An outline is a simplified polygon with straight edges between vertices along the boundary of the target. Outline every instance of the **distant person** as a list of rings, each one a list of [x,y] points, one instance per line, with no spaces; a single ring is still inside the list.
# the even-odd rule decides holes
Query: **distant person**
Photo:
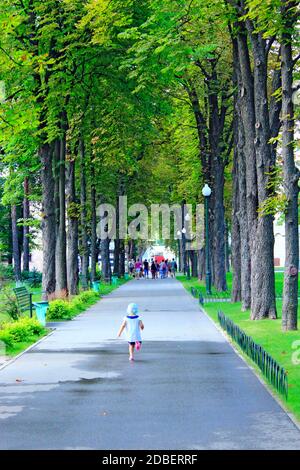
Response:
[[[163,263],[162,269],[163,275],[164,280],[167,276],[167,271],[168,273],[167,268],[167,264],[165,260]]]
[[[140,278],[140,274],[142,266],[142,264],[139,259],[138,259],[135,264],[135,278],[138,279]]]
[[[156,264],[152,259],[151,268],[150,267],[151,271],[152,279],[156,279],[156,273],[157,271]]]
[[[134,350],[140,350],[142,342],[141,334],[141,330],[144,330],[144,325],[141,319],[138,314],[138,306],[134,303],[130,303],[127,308],[127,316],[123,320],[117,336],[120,337],[126,328],[126,337],[128,342],[129,348],[129,360],[134,362]]]
[[[142,278],[144,277],[144,272],[143,265],[141,265],[140,272],[139,273],[139,277]]]
[[[171,261],[168,261],[167,264],[167,276],[169,277],[173,276],[171,274]]]
[[[134,264],[133,260],[130,260],[129,265],[129,271],[132,276],[133,274],[134,268]]]
[[[177,270],[177,264],[174,258],[173,258],[171,262],[171,277],[175,277]]]
[[[164,279],[166,276],[166,264],[164,260],[162,260],[160,264],[160,273],[161,279]]]
[[[147,259],[146,259],[143,264],[144,264],[144,274],[145,278],[148,278],[149,276],[149,263]]]
[[[158,278],[160,271],[160,265],[157,261],[156,263],[156,278]]]

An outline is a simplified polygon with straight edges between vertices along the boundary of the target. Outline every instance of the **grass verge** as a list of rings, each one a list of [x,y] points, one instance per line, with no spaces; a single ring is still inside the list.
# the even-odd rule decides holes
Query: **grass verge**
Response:
[[[288,398],[286,402],[267,381],[253,362],[243,352],[242,354],[248,363],[258,372],[260,376],[268,386],[276,395],[287,409],[300,421],[300,335],[299,331],[283,332],[281,328],[281,315],[282,301],[277,300],[278,319],[274,320],[266,320],[254,321],[250,320],[250,311],[241,312],[241,303],[213,302],[204,304],[204,308],[207,314],[219,325],[217,317],[218,311],[220,310],[259,344],[287,371],[289,387]],[[177,278],[190,293],[192,287],[199,287],[200,285],[197,279],[186,280],[184,276],[178,276]],[[233,343],[239,351],[241,351],[237,344]],[[297,315],[300,321],[300,308]]]
[[[32,344],[39,340],[48,333],[48,330],[40,324],[37,320],[28,318],[23,318],[13,322],[8,322],[3,324],[0,330],[0,339],[2,354],[8,356],[13,357],[21,352]]]

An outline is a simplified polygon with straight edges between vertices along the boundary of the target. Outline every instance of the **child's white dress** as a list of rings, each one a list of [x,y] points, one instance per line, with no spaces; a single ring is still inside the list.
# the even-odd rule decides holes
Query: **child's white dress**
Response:
[[[142,341],[141,337],[141,333],[139,323],[141,319],[138,315],[135,315],[131,316],[129,315],[123,318],[126,323],[126,333],[127,341],[131,343],[131,342]]]

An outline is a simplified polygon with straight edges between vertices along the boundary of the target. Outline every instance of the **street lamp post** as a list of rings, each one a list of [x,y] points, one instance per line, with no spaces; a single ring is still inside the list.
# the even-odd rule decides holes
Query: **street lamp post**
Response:
[[[188,212],[184,216],[184,210],[182,210],[182,229],[177,231],[177,237],[181,237],[182,243],[182,251],[181,256],[182,254],[183,269],[184,273],[189,281],[191,277],[189,262],[187,258],[186,243],[186,238],[187,230],[185,226],[191,219],[191,218]],[[180,246],[180,242],[178,239],[179,243],[179,248]]]
[[[206,236],[205,241],[206,266],[206,293],[211,296],[211,271],[210,260],[210,256],[209,229],[209,213],[208,208],[209,198],[211,194],[211,188],[207,185],[206,183],[202,190],[202,193],[204,197],[205,205],[205,232]]]
[[[186,248],[185,251],[185,256],[186,272],[187,280],[190,280],[191,276],[190,269],[189,257]],[[191,219],[191,218],[188,212],[187,212],[184,217],[184,225],[188,224],[187,225],[189,228],[189,223]],[[184,231],[185,240],[187,231],[185,227],[182,230],[183,233]],[[189,233],[189,230],[188,231]]]
[[[187,255],[186,244],[186,235],[187,231],[185,227],[183,227],[181,231],[182,232],[183,250],[183,255],[184,269],[184,273],[187,277],[187,280],[190,280],[190,269]]]

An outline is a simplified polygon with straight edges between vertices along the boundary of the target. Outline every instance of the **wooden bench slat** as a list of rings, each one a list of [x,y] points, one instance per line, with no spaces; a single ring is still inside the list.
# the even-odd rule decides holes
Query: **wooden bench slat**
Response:
[[[18,307],[21,312],[27,311],[29,310],[31,315],[29,316],[32,316],[32,309],[34,308],[32,304],[32,295],[28,292],[27,288],[23,286],[24,287],[17,287],[13,289],[16,296]]]

